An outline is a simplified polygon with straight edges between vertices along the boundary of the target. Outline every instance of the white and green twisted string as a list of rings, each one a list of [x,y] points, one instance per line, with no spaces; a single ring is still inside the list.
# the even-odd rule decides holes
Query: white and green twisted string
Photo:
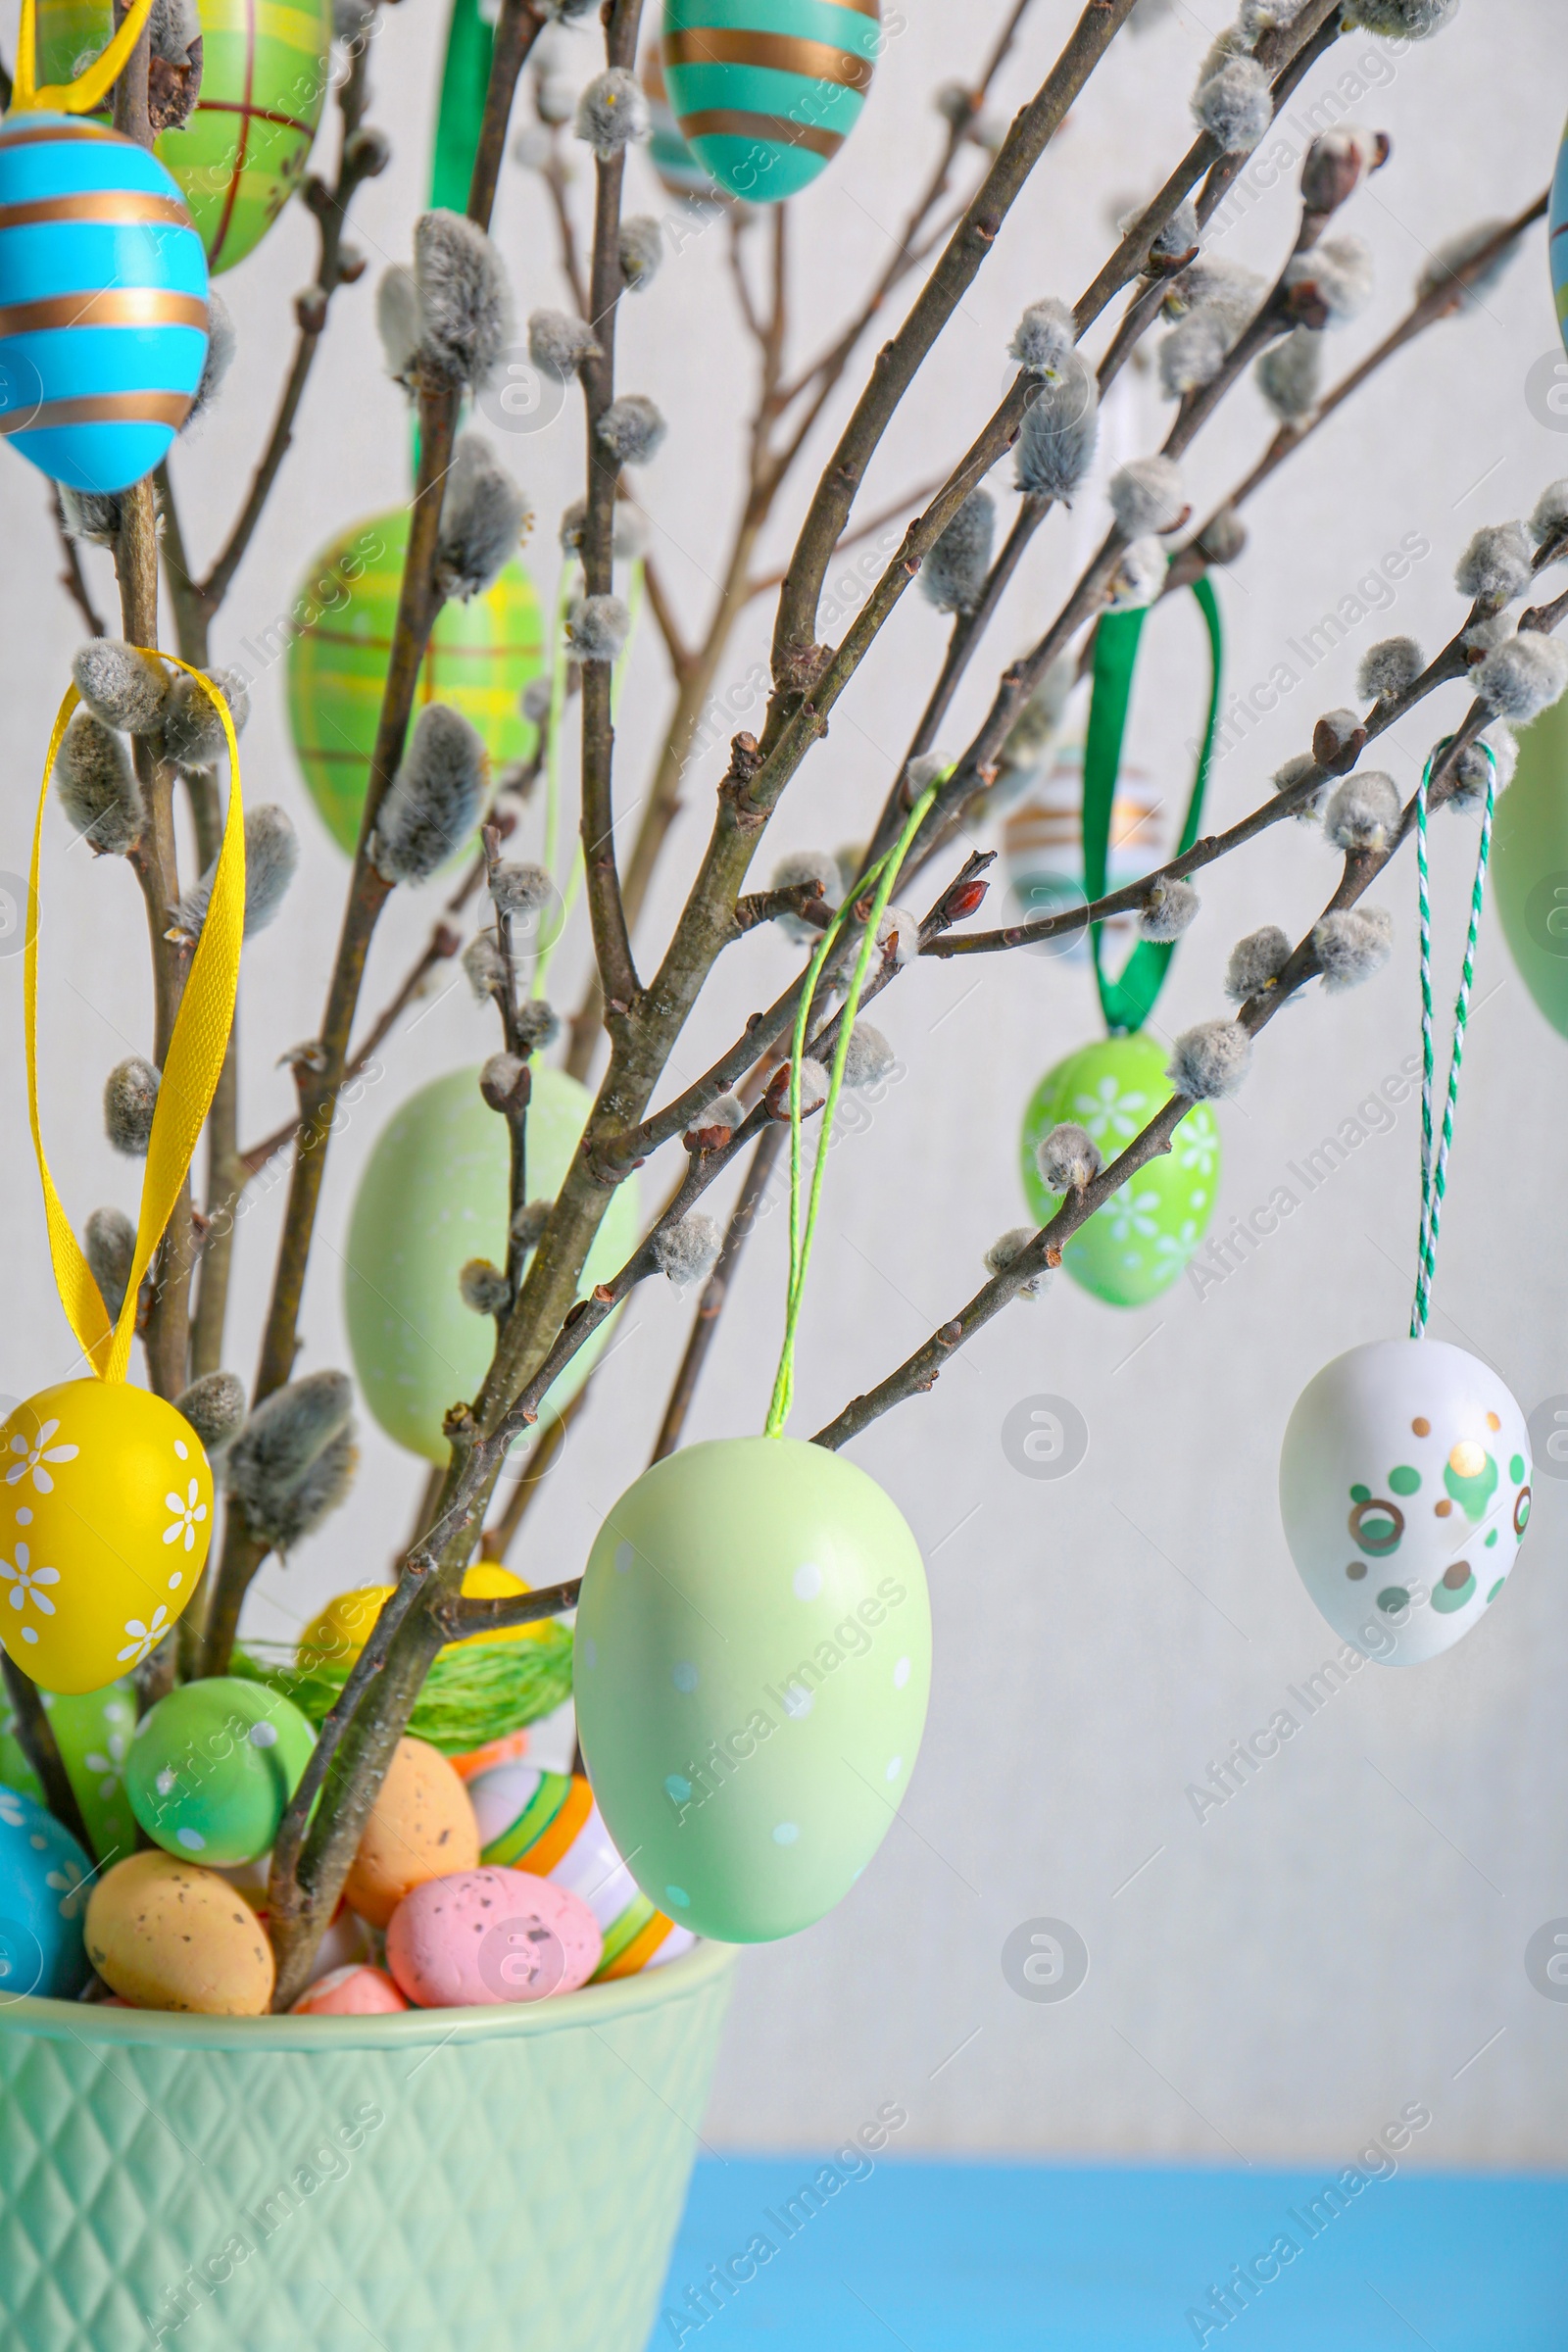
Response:
[[[1452,738],[1437,745],[1424,769],[1417,796],[1416,858],[1418,885],[1420,969],[1422,1000],[1422,1197],[1417,1278],[1408,1336],[1418,1340],[1426,1334],[1460,1077],[1494,818],[1496,762],[1489,746],[1478,744],[1488,760],[1489,778],[1473,885],[1465,951],[1456,1002],[1441,1141],[1434,1154],[1433,1100],[1435,1072],[1428,838],[1430,781],[1434,764]]]

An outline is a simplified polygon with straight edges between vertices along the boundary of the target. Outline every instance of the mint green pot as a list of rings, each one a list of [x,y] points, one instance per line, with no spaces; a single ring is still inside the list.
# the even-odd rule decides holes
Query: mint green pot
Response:
[[[209,2019],[25,1998],[0,2010],[0,2343],[19,2352],[644,2352],[687,2187],[730,1988],[734,1951],[710,1943],[663,1969],[534,2005],[355,2018]]]

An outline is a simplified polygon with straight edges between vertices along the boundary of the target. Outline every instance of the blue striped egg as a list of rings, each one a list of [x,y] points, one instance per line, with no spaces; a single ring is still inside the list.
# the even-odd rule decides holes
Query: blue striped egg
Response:
[[[0,433],[48,476],[76,490],[109,494],[136,482],[160,461],[189,411],[206,356],[208,271],[203,250],[175,182],[153,155],[100,123],[33,111],[0,122]]]
[[[722,188],[757,205],[782,201],[808,185],[837,152],[860,115],[880,46],[880,0],[664,0],[662,59],[668,97],[686,144]]]
[[[1568,130],[1565,130],[1556,163],[1551,190],[1548,220],[1548,247],[1553,291],[1557,317],[1564,343],[1568,346]]]

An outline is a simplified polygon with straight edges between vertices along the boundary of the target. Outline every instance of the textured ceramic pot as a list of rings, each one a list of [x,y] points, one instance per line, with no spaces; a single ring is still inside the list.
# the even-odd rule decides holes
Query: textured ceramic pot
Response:
[[[667,1968],[536,2005],[354,2018],[229,2019],[157,2014],[41,1999],[0,2007],[0,2341],[35,2352],[132,2352],[147,2344],[270,2352],[376,2341],[388,2352],[644,2352],[681,2211],[729,1991],[733,1952],[710,1943]]]

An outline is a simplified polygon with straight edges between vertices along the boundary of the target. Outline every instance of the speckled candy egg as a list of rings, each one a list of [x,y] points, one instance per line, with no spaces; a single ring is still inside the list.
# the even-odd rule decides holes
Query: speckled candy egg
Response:
[[[536,2001],[585,1984],[599,1963],[603,1941],[592,1911],[579,1896],[535,1876],[504,1868],[483,1868],[423,1884],[400,1902],[387,1931],[387,1963],[400,1988],[421,2008],[461,2007]]]
[[[136,1818],[149,1837],[168,1851],[220,1867],[248,1862],[270,1849],[287,1804],[299,1783],[315,1745],[316,1730],[296,1705],[262,1685],[235,1677],[217,1677],[186,1684],[157,1702],[136,1729],[127,1765],[127,1788]]]
[[[377,1796],[343,1891],[352,1908],[373,1926],[385,1928],[399,1904],[412,1889],[429,1880],[473,1870],[479,1862],[479,1837],[466,1787],[445,1757],[424,1741],[406,1737],[400,1740]]]
[[[913,1536],[885,1492],[853,1463],[806,1442],[757,1438],[699,1443],[653,1466],[613,1504],[594,1544],[582,1586],[576,1633],[574,1696],[587,1770],[610,1835],[646,1895],[683,1925],[723,1941],[763,1941],[800,1931],[838,1903],[877,1850],[906,1792],[923,1730],[930,1679],[930,1616],[924,1569]]]
[[[814,181],[856,124],[869,90],[881,42],[880,0],[664,0],[662,61],[669,99],[684,141],[723,189],[755,205],[781,202]]]
[[[124,1784],[124,1768],[136,1717],[135,1686],[123,1681],[94,1692],[74,1695],[43,1694],[43,1703],[96,1857],[107,1862],[134,1849],[135,1825]],[[0,1689],[0,1781],[43,1804],[45,1795],[18,1740],[15,1720],[4,1692]]]
[[[1061,1263],[1079,1285],[1107,1303],[1141,1306],[1157,1297],[1176,1280],[1201,1242],[1217,1195],[1220,1163],[1218,1127],[1207,1103],[1198,1103],[1177,1128],[1170,1151],[1143,1167],[1067,1240]],[[1086,1128],[1108,1166],[1171,1098],[1174,1090],[1164,1071],[1169,1049],[1143,1033],[1109,1038],[1063,1059],[1040,1082],[1025,1111],[1021,1144],[1023,1186],[1031,1212],[1042,1226],[1055,1214],[1061,1200],[1047,1190],[1036,1167],[1035,1150],[1054,1126],[1068,1121]]]
[[[482,1862],[543,1876],[588,1902],[603,1936],[603,1953],[594,1974],[596,1982],[629,1976],[664,1964],[692,1948],[695,1938],[643,1895],[613,1845],[585,1776],[560,1774],[519,1763],[502,1764],[469,1780],[468,1787],[480,1832]]]
[[[1513,1396],[1494,1372],[1467,1351],[1440,1341],[1394,1339],[1364,1344],[1332,1360],[1303,1390],[1286,1431],[1280,1465],[1281,1509],[1288,1544],[1308,1592],[1337,1634],[1378,1662],[1400,1665],[1422,1663],[1448,1648],[1477,1624],[1499,1594],[1516,1558],[1529,1516],[1531,1464],[1527,1425]]]
[[[433,1463],[446,1463],[450,1448],[441,1424],[449,1406],[476,1393],[494,1353],[494,1324],[463,1303],[459,1271],[472,1257],[505,1258],[510,1195],[508,1125],[480,1098],[477,1068],[438,1078],[405,1102],[378,1136],[359,1187],[345,1255],[345,1311],[356,1376],[368,1406],[388,1437]],[[553,1199],[565,1177],[592,1104],[587,1089],[563,1072],[536,1065],[526,1132],[529,1198]],[[583,1296],[619,1269],[640,1239],[636,1185],[628,1180],[612,1195],[580,1280]],[[540,1424],[576,1395],[609,1336],[608,1320],[573,1358],[546,1397]]]
[[[52,1386],[15,1408],[0,1433],[0,1644],[33,1681],[51,1691],[77,1693],[100,1690],[139,1666],[177,1621],[202,1574],[212,1531],[213,1483],[205,1452],[193,1428],[167,1401],[134,1385],[88,1379]]]
[[[82,1918],[92,1864],[77,1841],[54,1817],[20,1791],[0,1786],[0,2005],[30,1994],[70,1999],[78,1993],[90,1975],[83,1940]]]
[[[366,2016],[406,2011],[410,2004],[385,1971],[368,1963],[340,1967],[314,1982],[293,2005],[292,2015]]]
[[[275,1976],[272,1951],[262,1925],[241,1894],[217,1873],[186,1863],[154,1848],[119,1861],[94,1884],[86,1912],[86,1953],[103,1981],[134,2007],[204,2014],[260,2016],[270,2007]]]

